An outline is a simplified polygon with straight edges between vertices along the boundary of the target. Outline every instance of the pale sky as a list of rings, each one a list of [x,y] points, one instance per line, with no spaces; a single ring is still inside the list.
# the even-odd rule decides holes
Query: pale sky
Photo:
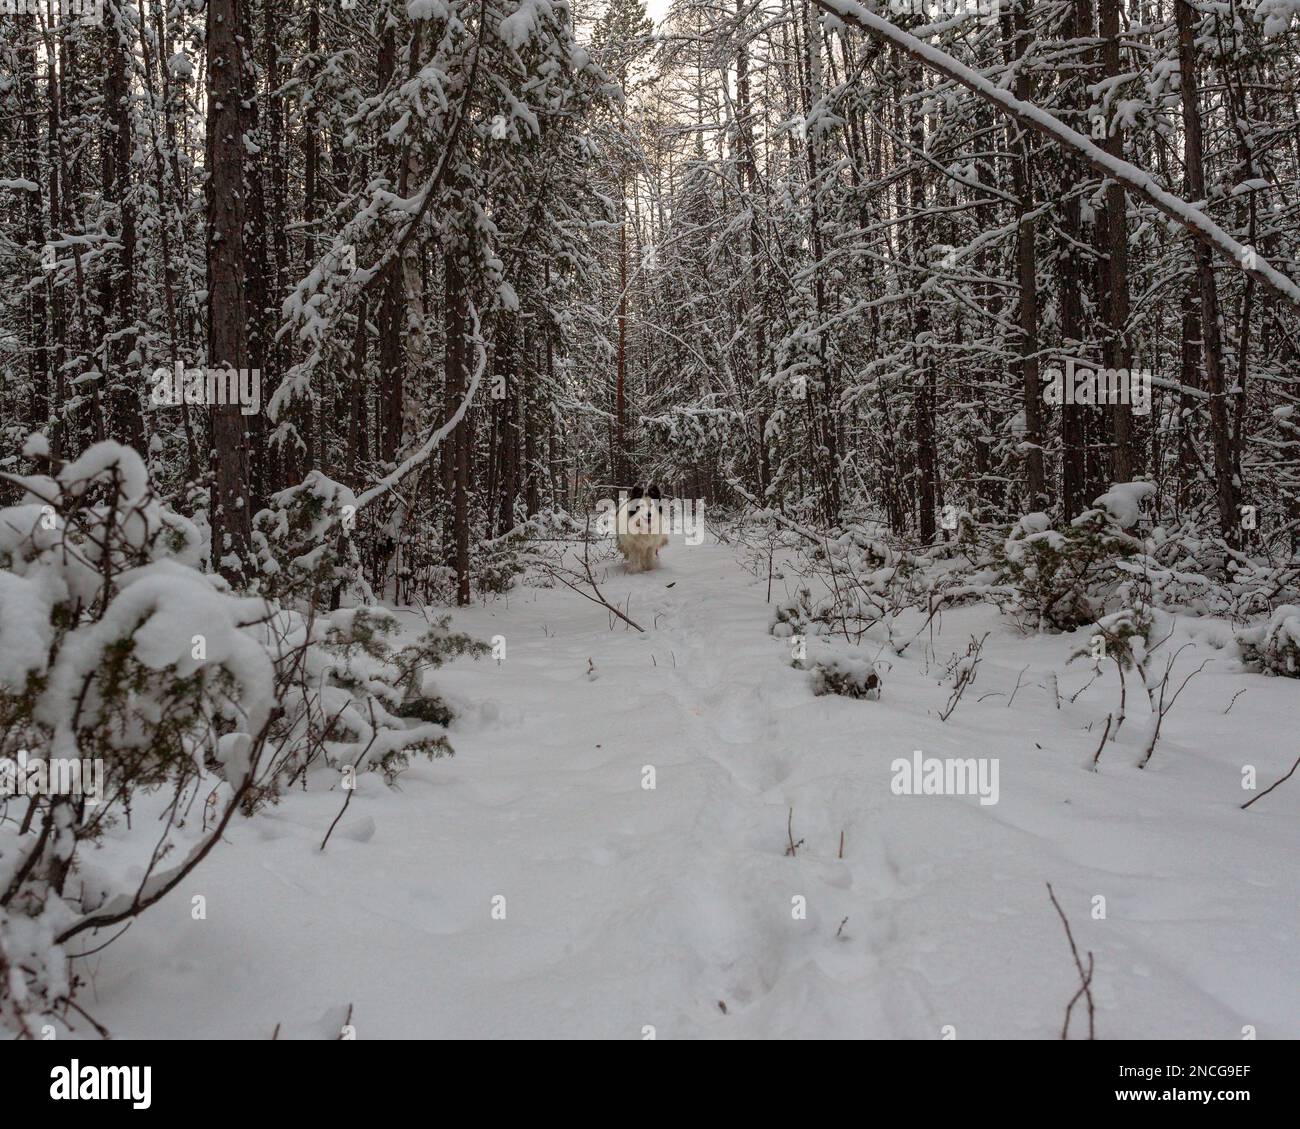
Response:
[[[666,13],[670,4],[670,0],[646,0],[646,7],[648,15],[657,23],[661,20]]]

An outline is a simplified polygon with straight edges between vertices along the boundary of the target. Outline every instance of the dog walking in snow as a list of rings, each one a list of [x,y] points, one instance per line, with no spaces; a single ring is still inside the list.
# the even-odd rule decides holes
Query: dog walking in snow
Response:
[[[660,492],[656,486],[645,487],[638,485],[616,511],[616,542],[625,559],[628,573],[637,573],[657,568],[659,550],[669,542],[664,532],[668,527],[670,521],[663,511]]]

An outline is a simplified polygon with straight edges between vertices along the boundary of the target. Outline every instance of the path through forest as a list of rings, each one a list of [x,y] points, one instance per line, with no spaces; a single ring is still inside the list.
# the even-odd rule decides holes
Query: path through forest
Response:
[[[1254,762],[1265,785],[1295,759],[1287,681],[1246,674],[1202,638],[1185,665],[1212,660],[1173,713],[1150,769],[1134,768],[1144,705],[1094,773],[1085,770],[1117,688],[1104,680],[1058,711],[1047,675],[1056,669],[1065,698],[1091,677],[1085,663],[1063,666],[1078,637],[1023,637],[988,606],[957,610],[892,664],[880,702],[814,696],[783,641],[771,637],[766,570],[749,574],[730,545],[669,547],[661,571],[633,577],[607,562],[603,589],[647,629],[639,635],[565,588],[516,588],[507,599],[458,612],[455,623],[478,637],[505,636],[505,661],[457,661],[430,680],[463,711],[452,732],[456,758],[414,764],[394,791],[367,775],[324,853],[317,848],[342,799],[340,793],[292,794],[275,809],[231,827],[228,845],[98,960],[89,1008],[119,1036],[165,1036],[335,1037],[350,1013],[358,1038],[428,1036],[657,1037],[857,1036],[1056,1037],[1079,978],[1044,883],[1052,881],[1082,949],[1094,952],[1098,1037],[1238,1037],[1248,1024],[1262,1037],[1300,1037],[1300,905],[1293,866],[1300,830],[1279,793],[1242,813],[1241,763]],[[920,748],[927,756],[999,758],[999,802],[982,806],[977,797],[893,795],[891,762]],[[977,682],[945,724],[943,669],[974,633],[991,632]],[[204,896],[206,918],[193,919],[193,896]],[[797,853],[787,854],[789,809]]]

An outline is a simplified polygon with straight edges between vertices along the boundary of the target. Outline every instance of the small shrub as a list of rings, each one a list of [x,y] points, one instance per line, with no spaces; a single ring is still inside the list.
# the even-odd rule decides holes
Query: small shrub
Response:
[[[1015,592],[1010,604],[1038,630],[1069,631],[1096,621],[1106,610],[1124,576],[1120,564],[1143,551],[1144,542],[1127,531],[1140,517],[1139,502],[1155,490],[1151,483],[1130,483],[1115,487],[1064,528],[1054,529],[1046,513],[1033,513],[1021,518],[1012,528],[1004,543],[993,552],[994,576]]]
[[[1243,661],[1256,670],[1285,677],[1300,678],[1300,605],[1283,605],[1274,610],[1267,623],[1238,631],[1237,638]]]
[[[260,582],[280,598],[234,594],[222,578],[197,571],[204,549],[197,528],[159,503],[138,453],[105,441],[49,475],[5,476],[22,494],[17,504],[0,509],[0,769],[22,768],[23,790],[0,789],[0,1033],[34,1039],[48,1023],[68,1029],[82,1011],[73,998],[81,981],[66,948],[98,950],[83,934],[115,933],[166,895],[219,843],[231,818],[276,800],[292,782],[338,784],[341,770],[381,772],[390,782],[414,754],[447,756],[447,706],[423,685],[423,673],[454,654],[479,654],[487,649],[438,621],[414,644],[394,646],[397,619],[386,610],[363,607],[317,613],[322,586],[340,584],[347,545],[308,547],[314,532],[346,495],[316,475],[259,522]],[[105,878],[88,856],[109,830],[143,807],[151,816],[125,822],[145,871],[122,883]],[[98,788],[53,788],[30,774],[33,764],[92,767]]]
[[[879,699],[882,683],[872,663],[848,656],[836,655],[816,662],[811,673],[813,693],[819,696],[832,694],[859,699]]]

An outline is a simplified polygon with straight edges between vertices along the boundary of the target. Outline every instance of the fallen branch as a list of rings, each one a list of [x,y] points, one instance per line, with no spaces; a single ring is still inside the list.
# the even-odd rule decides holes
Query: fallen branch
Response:
[[[594,577],[589,560],[589,539],[590,515],[588,515],[583,544],[583,563],[586,582],[591,587],[591,593],[585,590],[568,577],[577,577],[580,583],[582,578],[572,571],[550,562],[544,562],[540,565],[548,574],[585,598],[603,606],[612,614],[640,632],[644,633],[645,629],[633,620],[619,608],[604,598]]]

